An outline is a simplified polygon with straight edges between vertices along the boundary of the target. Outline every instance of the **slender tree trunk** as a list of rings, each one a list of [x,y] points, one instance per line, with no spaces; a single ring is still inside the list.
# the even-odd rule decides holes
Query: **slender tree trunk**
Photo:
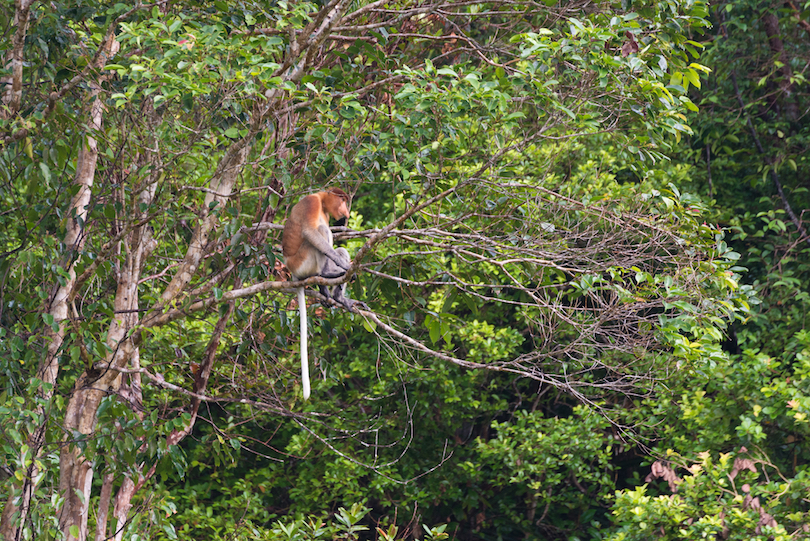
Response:
[[[65,501],[60,511],[59,523],[68,540],[77,539],[69,533],[72,526],[77,526],[79,531],[78,539],[85,540],[87,524],[87,505],[81,501],[88,502],[92,478],[92,464],[81,459],[76,445],[68,444],[60,452],[60,493],[64,496]],[[81,185],[80,194],[85,193],[83,209],[88,207],[98,158],[98,146],[94,135],[88,133],[78,155],[77,170],[77,184]],[[77,430],[83,434],[89,434],[92,426],[93,416],[86,400],[82,400],[83,395],[80,390],[88,385],[86,374],[76,382],[76,391],[69,401],[65,424],[68,435]],[[88,123],[91,132],[101,130],[103,105],[99,96],[101,89],[99,85],[93,85],[91,92],[91,109]],[[96,392],[96,400],[100,401],[103,396]],[[75,281],[75,273],[71,276]]]
[[[134,230],[129,239],[130,245],[135,248],[126,252],[141,255],[132,259],[132,267],[127,266],[128,275],[119,277],[131,282],[134,288],[132,304],[136,309],[139,305],[137,287],[146,258],[155,247],[151,238],[150,229],[143,225]],[[119,540],[123,539],[124,530],[131,505],[131,500],[138,487],[143,484],[143,477],[139,472],[137,484],[131,477],[125,477],[114,499],[113,515],[114,523],[109,538]],[[153,172],[148,185],[139,195],[133,206],[138,209],[147,208],[153,203],[158,186],[162,162],[158,151],[160,142],[155,138],[148,147],[154,149],[148,159]],[[141,374],[135,373],[128,376],[129,384],[120,397],[126,400],[139,418],[143,418],[142,407],[143,403]],[[135,370],[140,369],[140,349],[128,339],[126,344],[133,349],[129,359],[130,367]],[[157,125],[158,115],[149,104],[146,112],[151,120],[150,127]],[[105,523],[98,522],[96,536],[103,530],[106,534],[106,516]],[[138,221],[146,221],[148,211],[141,211],[137,217]],[[137,318],[134,313],[130,313],[131,325],[137,324]]]
[[[60,471],[59,488],[64,500],[59,512],[59,525],[67,541],[79,540],[84,541],[87,536],[87,525],[94,464],[83,457],[74,441],[69,441],[60,448]],[[94,369],[81,375],[77,381],[67,406],[64,422],[65,432],[70,435],[79,434],[86,436],[92,433],[95,422],[95,412],[106,393],[120,385],[120,374],[108,370],[99,374]],[[80,208],[85,211],[89,207],[98,158],[98,143],[94,135],[102,130],[103,120],[102,84],[106,78],[100,76],[99,81],[89,84],[91,105],[88,123],[89,131],[77,157],[77,182],[81,187],[80,194],[85,191],[83,203]],[[114,318],[107,333],[108,365],[113,365],[112,359],[122,364],[131,353],[131,345],[121,341],[131,323],[132,314],[126,314],[120,318]],[[136,299],[137,282],[132,284],[125,280],[119,280],[114,307],[117,312],[131,310]],[[118,44],[111,33],[102,48],[105,54],[99,55],[94,67],[99,71],[118,50]],[[65,295],[66,300],[75,288],[75,281]],[[133,265],[128,257],[127,264]]]
[[[97,411],[102,399],[109,394],[118,393],[124,375],[118,370],[131,364],[138,365],[139,351],[129,337],[129,333],[138,322],[138,284],[143,266],[156,244],[147,226],[136,227],[122,242],[125,256],[119,275],[114,307],[117,315],[110,324],[107,334],[107,346],[109,353],[104,364],[85,371],[77,382],[66,412],[65,427],[69,433],[93,434],[95,428]],[[83,456],[77,446],[65,446],[60,457],[60,490],[66,497],[60,516],[60,526],[68,540],[76,539],[83,541],[87,536],[87,521],[94,465]],[[143,192],[138,203],[151,203],[155,190],[156,181],[153,181],[149,188]],[[130,387],[131,395],[136,402],[140,402],[140,378],[134,378]],[[78,526],[79,536],[70,536],[70,526]],[[117,519],[121,511],[116,502],[114,513]],[[106,529],[106,523],[99,522],[98,529]],[[116,528],[120,528],[123,523],[119,518]]]
[[[138,487],[143,484],[143,477],[140,473],[141,465],[139,469],[137,486],[130,475],[124,478],[121,486],[115,496],[114,500],[113,515],[114,521],[110,536],[104,539],[114,539],[118,541],[122,540],[132,499]],[[140,374],[133,374],[127,395],[128,400],[137,410],[143,402]],[[140,369],[139,349],[135,348],[130,362],[132,369]],[[104,525],[98,520],[96,537],[102,529],[106,532],[106,516]],[[142,412],[138,411],[138,417],[143,417]]]
[[[250,147],[249,141],[245,138],[233,143],[220,162],[210,184],[200,211],[198,223],[194,230],[190,244],[183,261],[170,283],[163,292],[162,297],[164,305],[168,305],[185,287],[192,279],[198,268],[200,262],[205,254],[209,238],[218,222],[218,214],[225,205],[232,192],[238,177],[244,167]],[[252,138],[253,134],[246,136]]]
[[[107,540],[106,527],[111,499],[114,476],[113,472],[109,472],[104,475],[99,500],[99,504],[96,523],[97,523],[94,541],[103,541]]]
[[[53,318],[53,326],[46,328],[45,337],[48,345],[45,357],[38,370],[38,378],[42,381],[41,396],[46,401],[50,400],[56,383],[59,369],[59,354],[64,341],[69,310],[68,298],[76,283],[75,261],[84,244],[86,223],[94,179],[97,156],[97,145],[93,136],[88,134],[85,144],[81,147],[77,161],[75,181],[78,189],[67,210],[66,233],[64,239],[65,252],[64,263],[68,276],[61,285],[55,286],[47,311]],[[28,446],[34,452],[17,501],[13,493],[7,502],[0,523],[0,532],[7,541],[19,539],[20,527],[26,522],[38,474],[35,458],[39,458],[45,439],[47,417],[43,414],[43,422],[29,439]],[[102,104],[98,97],[98,87],[90,93],[92,102],[88,123],[91,131],[101,129]]]
[[[113,539],[116,541],[122,541],[129,511],[132,507],[131,502],[133,497],[141,483],[136,484],[131,478],[127,477],[124,480],[115,498],[114,513],[115,522],[114,524]]]
[[[5,91],[2,97],[2,104],[6,107],[0,108],[0,118],[11,118],[16,115],[20,107],[22,96],[23,62],[24,45],[28,27],[31,7],[33,0],[15,0],[15,11],[13,27],[15,31],[6,67],[12,74],[0,80],[5,86]]]
[[[235,309],[235,301],[229,301],[228,310],[219,318],[208,344],[203,361],[195,374],[193,392],[197,394],[204,394],[211,373],[220,341],[225,329]],[[128,514],[132,506],[132,499],[139,489],[151,478],[155,471],[154,467],[145,474],[141,476],[136,484],[131,478],[126,478],[116,495],[114,509],[114,516],[116,520],[115,541],[123,541],[124,527],[128,518]],[[173,431],[167,438],[167,446],[178,445],[192,430],[195,425],[201,403],[200,398],[194,397],[191,404],[191,418],[184,428]]]

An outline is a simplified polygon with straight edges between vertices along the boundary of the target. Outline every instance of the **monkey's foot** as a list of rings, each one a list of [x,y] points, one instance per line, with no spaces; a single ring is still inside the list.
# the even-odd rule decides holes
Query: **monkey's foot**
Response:
[[[351,299],[341,299],[340,303],[346,310],[351,311],[355,311],[355,308],[361,308],[365,310],[371,310],[363,301],[359,301]]]

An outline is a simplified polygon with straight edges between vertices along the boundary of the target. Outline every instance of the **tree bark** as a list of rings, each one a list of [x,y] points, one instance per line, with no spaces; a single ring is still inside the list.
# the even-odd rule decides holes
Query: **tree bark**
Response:
[[[59,525],[67,541],[85,540],[87,536],[87,524],[94,465],[83,457],[74,442],[69,441],[60,450],[60,471],[59,488],[64,500],[59,512]],[[106,393],[120,385],[120,374],[108,371],[100,375],[86,372],[77,380],[65,414],[64,428],[69,435],[78,434],[84,436],[92,433],[95,422],[95,412]],[[91,107],[88,122],[89,131],[77,157],[77,183],[81,187],[76,197],[82,197],[82,203],[79,207],[86,214],[90,204],[91,192],[98,159],[98,142],[92,133],[101,131],[103,123],[103,102],[101,98],[103,77],[98,82],[90,84]],[[113,319],[109,329],[106,344],[111,356],[122,364],[131,353],[131,345],[121,342],[135,314],[125,314],[121,317]],[[128,279],[121,279],[119,283],[114,304],[116,311],[126,311],[137,305],[137,278],[133,285]],[[99,70],[118,49],[118,44],[111,35],[103,47],[106,54],[99,56],[95,66]],[[69,286],[56,297],[67,305],[66,301],[75,284],[75,272],[72,272]],[[128,271],[132,269],[133,262],[131,257],[127,257]],[[72,243],[65,242],[69,246],[82,242],[78,236]],[[85,219],[75,221],[81,224],[83,233]],[[78,531],[78,536],[72,535],[71,528]],[[136,264],[141,265],[139,256]]]
[[[97,411],[102,399],[109,394],[118,392],[121,387],[123,375],[117,370],[131,364],[139,368],[139,350],[128,336],[131,329],[138,324],[138,310],[139,303],[138,284],[144,264],[156,245],[148,226],[144,225],[135,228],[123,241],[124,260],[119,275],[114,305],[117,316],[111,322],[108,330],[106,343],[109,353],[101,373],[94,368],[85,372],[76,383],[73,394],[69,402],[65,419],[65,427],[69,432],[90,435],[95,431]],[[68,540],[75,539],[84,540],[87,536],[87,521],[94,465],[85,460],[76,446],[65,446],[60,457],[60,490],[66,497],[60,516],[60,526]],[[149,205],[153,200],[157,183],[157,172],[149,187],[141,193],[134,206]],[[132,377],[130,401],[136,404],[140,403],[140,377]],[[121,528],[120,512],[125,518],[128,509],[122,511],[117,502],[113,512],[118,519],[117,528]],[[79,538],[70,537],[70,526],[79,526]],[[98,521],[98,530],[106,530],[106,515],[104,522]],[[81,491],[82,498],[75,493]]]
[[[96,523],[97,523],[94,541],[104,541],[107,539],[106,530],[106,526],[109,510],[112,492],[112,487],[114,476],[112,472],[109,472],[104,475],[99,500],[99,504]]]
[[[122,541],[126,524],[128,514],[131,507],[131,501],[137,489],[136,484],[131,478],[127,477],[124,480],[116,496],[113,515],[115,519],[113,537],[114,541]]]
[[[87,503],[92,482],[92,464],[82,460],[75,446],[68,444],[60,452],[60,493],[64,496],[65,501],[60,511],[59,523],[67,540],[86,538],[87,518],[87,507],[76,492],[80,491]],[[77,158],[77,182],[81,188],[76,197],[82,197],[83,204],[79,208],[86,209],[89,205],[91,193],[98,157],[98,144],[94,136],[88,133]],[[92,419],[89,414],[88,402],[81,392],[75,392],[69,402],[65,426],[69,435],[74,429],[84,434],[90,434]],[[91,132],[102,130],[103,105],[99,96],[102,88],[96,84],[91,87],[91,109],[88,122]],[[61,287],[57,298],[58,302],[65,304],[65,316],[67,316],[66,298],[68,292],[62,292]],[[87,384],[87,378],[83,375],[76,384],[76,390],[83,389]],[[79,538],[74,537],[69,533],[71,526],[77,526],[79,530]],[[95,401],[100,401],[101,397],[96,391]],[[71,276],[71,287],[75,277],[75,271]]]
[[[162,294],[162,299],[164,306],[170,304],[192,279],[198,268],[199,264],[206,252],[209,237],[218,221],[218,213],[225,205],[232,192],[238,176],[243,170],[250,147],[247,137],[253,137],[250,133],[246,138],[233,143],[220,162],[211,182],[200,212],[198,223],[194,230],[190,244],[183,261],[173,278]]]
[[[42,382],[42,398],[50,401],[56,384],[59,368],[59,354],[64,341],[69,310],[68,298],[76,283],[75,263],[76,257],[83,247],[85,238],[85,228],[95,175],[95,168],[98,154],[96,139],[88,133],[85,143],[81,148],[77,160],[76,174],[74,183],[78,186],[78,191],[71,201],[67,211],[66,231],[64,239],[65,252],[64,263],[68,275],[63,284],[55,286],[47,311],[53,318],[54,324],[46,329],[45,338],[48,345],[46,355],[38,370],[38,377]],[[46,424],[44,420],[28,441],[28,445],[34,454],[22,487],[19,502],[15,502],[13,493],[6,504],[0,523],[0,532],[7,541],[19,539],[20,528],[25,522],[35,487],[38,471],[35,464],[44,443]],[[91,106],[88,123],[91,131],[101,129],[103,104],[98,98],[100,88],[96,85],[91,92]],[[12,518],[19,511],[17,518]]]
[[[11,75],[3,78],[1,82],[6,86],[2,99],[2,103],[6,106],[0,110],[0,118],[13,118],[19,111],[22,95],[23,61],[24,45],[28,27],[31,7],[33,0],[15,0],[14,26],[16,30],[12,42],[12,47],[10,51],[6,68],[11,71]]]

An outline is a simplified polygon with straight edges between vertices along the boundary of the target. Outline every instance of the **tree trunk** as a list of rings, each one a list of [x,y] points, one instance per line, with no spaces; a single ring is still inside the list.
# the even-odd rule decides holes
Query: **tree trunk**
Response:
[[[138,364],[139,350],[129,337],[129,333],[138,322],[138,309],[139,303],[138,284],[143,266],[156,244],[152,237],[150,228],[142,225],[136,228],[122,240],[125,258],[118,276],[118,284],[114,305],[117,316],[111,321],[107,335],[108,354],[105,363],[85,371],[76,383],[73,394],[69,402],[65,419],[65,427],[69,433],[92,434],[95,429],[97,411],[102,399],[109,394],[118,393],[124,375],[118,370],[130,364]],[[66,497],[60,516],[60,527],[68,540],[77,539],[84,541],[87,535],[87,520],[94,465],[83,457],[78,447],[69,445],[63,448],[60,458],[60,491]],[[157,182],[155,177],[148,189],[141,192],[139,199],[133,206],[152,203]],[[140,397],[140,378],[134,378],[130,387]],[[78,526],[79,537],[70,536],[70,526]],[[114,512],[117,519],[121,508],[116,504]],[[106,529],[106,523],[99,522],[98,529]],[[124,523],[119,519],[118,528]]]
[[[78,187],[78,191],[71,201],[66,215],[74,218],[67,220],[64,241],[66,251],[64,261],[68,276],[63,285],[57,285],[51,298],[47,311],[53,318],[54,324],[46,329],[45,338],[48,345],[46,355],[38,371],[38,377],[42,382],[42,396],[47,402],[52,396],[59,370],[59,354],[64,341],[68,316],[68,299],[76,283],[75,261],[84,244],[84,230],[91,198],[97,158],[97,144],[92,136],[88,134],[85,145],[81,148],[78,156],[75,183]],[[25,523],[36,483],[38,472],[35,459],[39,457],[44,441],[47,421],[43,421],[29,439],[28,446],[33,451],[31,463],[22,486],[19,501],[15,503],[15,494],[11,496],[7,502],[0,523],[0,532],[7,541],[19,539],[20,527]],[[91,93],[92,104],[88,124],[92,131],[101,129],[102,113],[102,104],[98,97],[99,89],[97,86]],[[14,517],[18,510],[20,515]]]
[[[13,118],[19,110],[22,96],[23,60],[24,47],[29,21],[31,6],[34,0],[16,0],[13,26],[16,30],[12,42],[12,47],[10,51],[6,68],[11,72],[10,76],[2,78],[1,82],[5,85],[6,90],[2,98],[2,104],[6,107],[0,108],[0,118]]]
[[[113,473],[109,472],[104,475],[99,501],[99,504],[96,523],[97,523],[94,541],[104,541],[107,539],[106,526],[112,492],[112,486],[114,478]]]
[[[65,538],[69,540],[86,538],[87,519],[87,504],[92,483],[92,464],[82,460],[76,447],[69,443],[62,448],[60,455],[60,492],[65,498],[59,517],[60,528],[65,532]],[[98,146],[95,137],[88,133],[78,155],[77,168],[77,183],[81,187],[77,197],[82,196],[84,202],[79,208],[88,208],[98,157]],[[68,435],[76,430],[87,435],[94,419],[93,410],[80,391],[74,393],[69,402],[65,423]],[[103,105],[99,95],[102,89],[97,85],[93,85],[91,92],[92,103],[88,123],[91,132],[101,130]],[[76,390],[84,389],[89,383],[85,374],[76,383]],[[96,402],[100,402],[103,395],[100,390],[92,389],[91,393]],[[78,527],[78,537],[74,537],[70,532],[72,526]],[[77,491],[84,496],[84,504]],[[75,272],[70,276],[75,283]],[[60,301],[66,300],[68,291]]]

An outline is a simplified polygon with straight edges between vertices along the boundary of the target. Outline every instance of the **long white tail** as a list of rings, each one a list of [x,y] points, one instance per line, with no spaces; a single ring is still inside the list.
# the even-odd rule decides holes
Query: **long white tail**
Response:
[[[304,400],[308,399],[310,395],[310,384],[308,362],[307,327],[306,304],[306,300],[304,288],[300,287],[297,291],[299,310],[300,326],[301,362],[302,380],[303,396]]]

